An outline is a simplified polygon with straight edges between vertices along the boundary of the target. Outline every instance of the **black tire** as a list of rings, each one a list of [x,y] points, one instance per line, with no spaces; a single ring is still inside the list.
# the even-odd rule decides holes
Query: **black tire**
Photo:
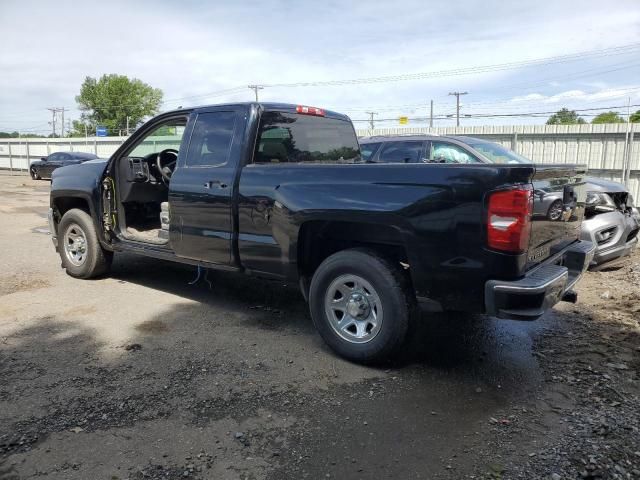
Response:
[[[341,251],[332,255],[323,261],[314,274],[310,287],[309,298],[310,310],[314,325],[326,343],[337,353],[343,357],[359,363],[370,364],[380,363],[391,358],[404,343],[415,311],[415,299],[409,287],[409,282],[404,272],[392,262],[381,256],[372,250],[359,248]],[[354,274],[368,282],[375,292],[382,306],[383,316],[379,329],[375,335],[364,343],[354,343],[342,337],[332,325],[332,320],[337,326],[336,321],[328,316],[327,309],[331,310],[331,306],[326,306],[330,297],[329,290],[335,282]]]
[[[36,171],[32,166],[30,169],[30,175],[33,180],[39,180],[40,178]]]
[[[557,216],[556,217],[556,212],[558,207],[562,208],[563,202],[560,200],[555,200],[550,206],[547,212],[547,218],[550,220],[555,221],[559,220],[562,216],[562,212]]]
[[[84,211],[79,209],[71,209],[64,214],[58,228],[58,239],[59,245],[58,249],[61,257],[63,267],[70,276],[77,278],[87,279],[96,277],[105,274],[109,269],[111,265],[113,257],[113,252],[107,251],[102,248],[97,237],[93,221],[90,215]],[[66,250],[67,232],[81,232],[85,239],[82,243],[84,246],[84,253],[83,260],[74,262],[72,259],[73,255]]]

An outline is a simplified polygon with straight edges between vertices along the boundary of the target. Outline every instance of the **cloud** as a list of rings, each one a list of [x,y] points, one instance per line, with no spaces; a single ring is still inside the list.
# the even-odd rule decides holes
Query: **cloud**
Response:
[[[189,97],[253,83],[285,83],[312,80],[330,80],[422,72],[504,63],[573,53],[640,41],[640,11],[635,0],[621,0],[606,6],[595,0],[523,3],[494,0],[432,1],[408,0],[401,5],[386,1],[323,2],[272,0],[237,2],[208,2],[204,0],[164,1],[55,2],[3,0],[0,4],[0,73],[0,130],[46,124],[49,106],[66,106],[76,116],[74,99],[85,76],[119,73],[138,78],[164,90],[168,108],[190,103]],[[264,89],[260,94],[263,99],[324,106],[353,113],[379,105],[414,105],[425,113],[430,99],[435,99],[438,111],[451,111],[450,90],[469,90],[469,102],[489,102],[511,96],[544,95],[544,102],[554,95],[550,90],[587,90],[582,82],[597,79],[612,89],[640,73],[640,67],[612,74],[602,73],[616,63],[632,63],[632,55],[605,58],[586,58],[582,61],[472,75],[462,75],[417,81],[333,87]],[[253,97],[249,89],[226,96],[200,96],[196,102],[248,101]],[[582,70],[591,70],[590,78],[570,79]],[[544,84],[531,94],[525,92],[535,84]]]
[[[509,103],[518,104],[529,103],[534,102],[538,104],[554,104],[570,102],[594,102],[608,100],[617,100],[631,98],[640,99],[640,85],[629,87],[607,88],[592,92],[586,92],[582,90],[569,90],[550,95],[546,95],[539,93],[535,93],[513,97]]]

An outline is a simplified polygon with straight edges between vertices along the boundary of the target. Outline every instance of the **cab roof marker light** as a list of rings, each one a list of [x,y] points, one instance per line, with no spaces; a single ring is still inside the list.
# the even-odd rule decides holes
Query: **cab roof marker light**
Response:
[[[296,108],[296,112],[300,114],[312,115],[321,116],[325,116],[325,112],[323,109],[315,107],[299,105]]]

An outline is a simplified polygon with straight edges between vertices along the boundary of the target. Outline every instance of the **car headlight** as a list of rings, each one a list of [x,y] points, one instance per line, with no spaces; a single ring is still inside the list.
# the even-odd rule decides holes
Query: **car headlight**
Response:
[[[606,193],[600,192],[588,192],[586,200],[586,207],[594,209],[600,211],[616,211],[616,205],[611,196]]]

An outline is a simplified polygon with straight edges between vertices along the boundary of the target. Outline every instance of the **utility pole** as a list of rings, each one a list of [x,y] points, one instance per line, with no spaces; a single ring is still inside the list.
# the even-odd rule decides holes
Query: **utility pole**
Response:
[[[628,96],[627,109],[627,122],[625,136],[625,145],[623,165],[622,179],[622,183],[628,187],[630,171],[630,162],[631,158],[630,154],[631,144],[631,133],[630,128],[631,124],[630,119],[631,114],[630,111],[631,98]]]
[[[430,114],[429,127],[432,128],[433,126],[433,100],[431,100],[430,103]]]
[[[52,126],[52,134],[54,138],[56,135],[57,113],[61,113],[61,118],[60,137],[64,136],[64,130],[65,126],[64,121],[64,112],[69,110],[64,108],[56,107],[51,107],[46,109],[52,112],[52,120],[50,123]]]
[[[56,131],[56,116],[58,109],[55,107],[51,107],[46,109],[52,112],[52,120],[50,123],[52,126],[52,135],[55,139]]]
[[[129,121],[130,117],[128,115],[126,118],[126,135],[129,136]]]
[[[264,89],[264,87],[260,85],[254,84],[250,85],[248,85],[248,88],[254,90],[255,96],[255,101],[258,102],[258,90]]]
[[[456,96],[456,126],[460,127],[460,96],[462,95],[466,95],[469,93],[465,91],[466,92],[450,92],[449,95],[453,95]]]
[[[64,130],[65,126],[64,119],[64,112],[68,110],[63,107],[58,109],[61,113],[61,133],[60,138],[64,137]]]
[[[369,121],[371,130],[374,130],[375,127],[374,122],[374,115],[378,115],[378,113],[376,112],[365,112],[366,114],[370,116]]]

